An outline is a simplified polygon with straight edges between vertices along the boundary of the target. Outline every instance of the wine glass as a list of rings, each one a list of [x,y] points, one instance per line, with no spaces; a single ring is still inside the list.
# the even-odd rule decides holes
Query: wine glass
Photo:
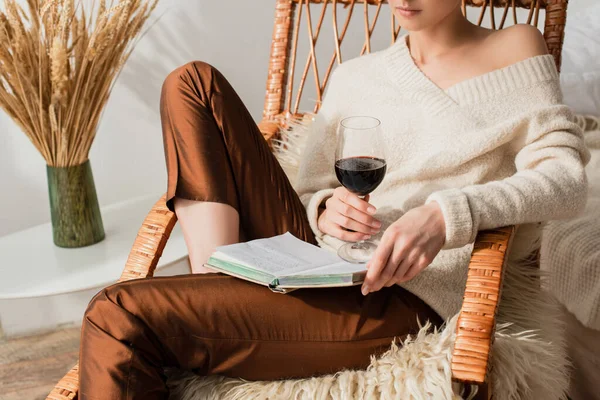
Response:
[[[381,125],[378,119],[367,116],[351,116],[341,120],[338,127],[335,163],[335,169],[338,180],[346,189],[362,198],[369,194],[379,186],[385,175],[387,167]],[[354,263],[361,263],[369,261],[376,248],[376,243],[362,240],[356,243],[348,243],[338,248],[338,255],[346,261]]]

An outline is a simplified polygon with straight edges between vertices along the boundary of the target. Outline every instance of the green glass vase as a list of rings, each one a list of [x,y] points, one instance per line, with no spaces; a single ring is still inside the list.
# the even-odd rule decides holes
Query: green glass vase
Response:
[[[105,235],[90,163],[89,160],[80,165],[67,167],[55,167],[47,166],[47,173],[53,235],[53,241],[58,247],[73,248],[82,247],[98,243],[104,239]]]

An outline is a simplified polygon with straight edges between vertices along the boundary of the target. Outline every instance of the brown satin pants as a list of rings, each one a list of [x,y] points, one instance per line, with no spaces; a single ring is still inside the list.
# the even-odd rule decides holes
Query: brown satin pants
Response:
[[[402,338],[419,330],[417,319],[441,325],[441,318],[420,299],[398,286],[391,287],[363,296],[359,286],[341,288],[303,289],[285,295],[273,293],[267,288],[219,273],[143,279],[112,285],[92,298],[83,320],[80,355],[80,399],[165,399],[168,394],[164,381],[163,367],[171,367],[192,370],[201,375],[216,374],[255,380],[308,377],[336,372],[345,368],[366,368],[372,354],[379,354],[388,349],[394,337]],[[163,87],[161,109],[168,174],[168,195],[170,208],[173,197],[230,204],[240,213],[241,227],[250,240],[290,232],[306,241],[315,243],[302,204],[239,97],[221,74],[206,63],[196,62],[183,66],[169,75]]]

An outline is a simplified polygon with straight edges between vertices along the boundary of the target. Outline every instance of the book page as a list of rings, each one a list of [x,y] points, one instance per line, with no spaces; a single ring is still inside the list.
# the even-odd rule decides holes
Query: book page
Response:
[[[364,264],[351,264],[340,259],[336,254],[305,242],[288,233],[270,238],[254,240],[249,242],[217,247],[218,256],[238,263],[272,275],[278,277],[295,274],[304,271],[318,271],[317,274],[341,273],[351,273],[357,270],[357,265],[364,269]],[[334,272],[330,272],[327,268],[331,268]]]
[[[346,274],[350,274],[367,271],[366,267],[366,263],[362,263],[358,264],[347,262],[343,260],[335,264],[318,267],[311,269],[296,272],[292,275],[298,276],[307,275],[327,275]]]

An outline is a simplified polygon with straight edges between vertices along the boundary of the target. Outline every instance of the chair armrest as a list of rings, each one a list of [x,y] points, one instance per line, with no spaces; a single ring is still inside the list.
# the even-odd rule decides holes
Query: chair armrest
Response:
[[[118,282],[141,278],[152,277],[155,269],[177,220],[176,214],[169,210],[166,205],[166,195],[163,195],[154,205],[144,220],[135,240],[124,269]]]
[[[277,138],[281,125],[275,120],[264,120],[257,124],[264,138],[271,147],[271,140]]]
[[[79,373],[78,362],[56,385],[46,398],[46,400],[71,400],[75,399],[78,393],[79,387]]]
[[[162,196],[154,205],[144,220],[135,240],[124,269],[118,282],[141,278],[152,277],[158,262],[169,237],[177,220],[177,216],[166,207],[166,196]],[[79,379],[78,364],[76,364],[56,385],[46,399],[51,400],[73,400],[77,395],[79,388]]]
[[[463,302],[457,323],[456,339],[453,351],[452,362],[452,376],[454,380],[465,383],[483,384],[486,380],[490,365],[491,348],[493,340],[505,266],[511,241],[515,231],[515,226],[510,226],[492,230],[480,231],[477,236],[468,269],[468,275]]]

